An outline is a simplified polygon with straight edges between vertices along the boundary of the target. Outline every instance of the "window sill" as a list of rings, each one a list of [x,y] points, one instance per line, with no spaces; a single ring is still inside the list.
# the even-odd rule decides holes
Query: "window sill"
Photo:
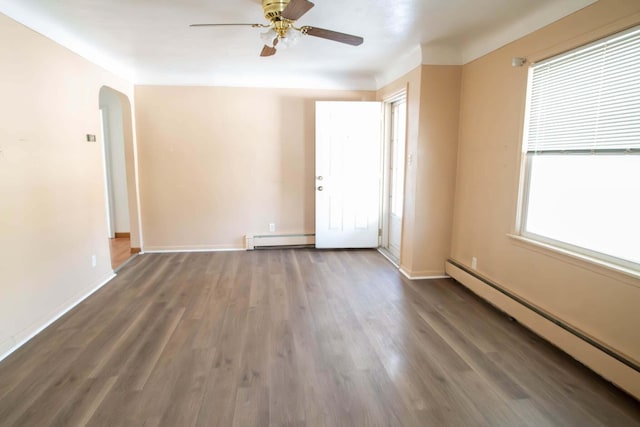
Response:
[[[522,246],[540,253],[588,270],[593,272],[599,274],[619,280],[635,287],[640,288],[640,272],[583,254],[546,243],[531,239],[520,235],[511,234],[506,235]]]

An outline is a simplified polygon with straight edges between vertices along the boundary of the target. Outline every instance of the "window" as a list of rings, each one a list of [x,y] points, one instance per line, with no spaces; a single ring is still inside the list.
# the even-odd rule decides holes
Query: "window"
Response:
[[[526,161],[521,230],[523,236],[640,271],[640,26],[628,31],[533,65],[530,69],[523,149]]]

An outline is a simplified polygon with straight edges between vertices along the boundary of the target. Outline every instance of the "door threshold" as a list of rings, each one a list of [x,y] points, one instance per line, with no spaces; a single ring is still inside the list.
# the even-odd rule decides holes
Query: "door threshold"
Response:
[[[393,255],[392,255],[388,249],[379,246],[378,251],[380,253],[390,262],[397,268],[399,269],[400,268],[399,263],[399,259]]]

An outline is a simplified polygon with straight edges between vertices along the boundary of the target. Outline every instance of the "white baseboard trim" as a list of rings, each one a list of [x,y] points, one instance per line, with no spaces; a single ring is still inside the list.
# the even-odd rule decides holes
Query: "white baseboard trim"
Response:
[[[499,310],[504,312],[515,319],[523,326],[557,347],[578,361],[638,399],[640,399],[640,373],[599,349],[557,324],[539,314],[478,278],[448,260],[446,264],[446,270],[455,280]],[[462,266],[470,271],[469,266]]]
[[[105,285],[117,275],[111,272],[106,278],[90,291],[86,293],[66,308],[61,311],[43,325],[39,327],[25,338],[21,340],[4,352],[0,354],[0,361],[2,361],[36,336],[41,332],[59,319]]]
[[[445,279],[450,277],[451,276],[445,275],[434,275],[418,276],[414,276],[412,275],[401,267],[400,266],[399,270],[404,276],[410,280],[426,280],[441,279]]]
[[[182,247],[170,248],[155,248],[145,248],[142,253],[146,254],[175,253],[198,253],[221,252],[233,252],[246,251],[246,248],[236,247],[223,247],[219,248],[215,247],[205,248],[186,248]]]

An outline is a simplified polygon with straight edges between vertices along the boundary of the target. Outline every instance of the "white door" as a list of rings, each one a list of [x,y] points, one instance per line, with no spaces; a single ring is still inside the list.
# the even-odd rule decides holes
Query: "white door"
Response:
[[[405,99],[401,99],[391,104],[390,152],[389,209],[389,221],[388,250],[395,258],[399,260],[400,256],[402,229],[404,194],[405,160],[406,130],[406,103]]]
[[[348,248],[379,247],[379,216],[381,157],[381,128],[382,104],[377,102],[316,102],[316,248]]]

